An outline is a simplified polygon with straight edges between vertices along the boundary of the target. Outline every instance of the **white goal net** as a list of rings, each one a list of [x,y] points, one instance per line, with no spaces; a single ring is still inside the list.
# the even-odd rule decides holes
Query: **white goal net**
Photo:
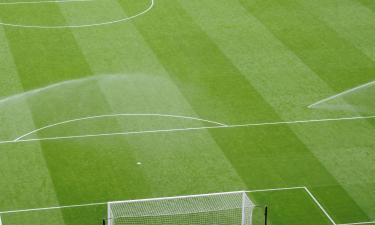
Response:
[[[239,192],[233,192],[184,196],[136,200],[108,202],[108,224],[111,225],[184,225],[251,225],[253,210],[255,206],[244,191]]]

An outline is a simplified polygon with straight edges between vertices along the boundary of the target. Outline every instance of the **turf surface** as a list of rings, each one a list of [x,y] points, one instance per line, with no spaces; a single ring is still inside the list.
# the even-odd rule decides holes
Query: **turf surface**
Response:
[[[313,108],[306,107],[316,102],[375,80],[375,1],[365,0],[156,0],[150,9],[151,0],[97,0],[85,2],[10,4],[10,0],[0,2],[0,22],[8,24],[0,27],[0,143],[0,217],[3,225],[83,225],[100,224],[106,213],[106,205],[10,213],[3,211],[121,200],[213,192],[307,186],[337,224],[375,221],[375,119],[343,120],[325,122],[203,129],[199,127],[254,123],[341,118],[375,115],[375,85],[369,85]],[[298,189],[272,192],[252,193],[251,197],[258,205],[270,205],[270,225],[326,225],[333,224],[305,191]],[[170,132],[134,133],[104,136],[100,134],[196,128],[192,130],[174,130]],[[4,143],[46,126],[48,128],[25,135],[21,140],[36,139],[32,141]],[[153,114],[149,115],[124,115],[85,119],[81,118],[114,114]],[[162,116],[154,114],[185,116],[205,119],[210,121]],[[92,25],[133,17],[122,22],[99,26]],[[90,27],[61,28],[61,26],[84,26]]]

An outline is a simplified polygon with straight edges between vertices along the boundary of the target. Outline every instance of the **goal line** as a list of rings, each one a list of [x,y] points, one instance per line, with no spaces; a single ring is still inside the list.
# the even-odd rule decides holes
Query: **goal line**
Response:
[[[333,220],[331,215],[329,214],[318,200],[314,195],[307,187],[303,186],[296,187],[276,188],[266,189],[248,190],[243,192],[249,193],[266,192],[272,192],[292,190],[302,190],[307,193],[312,200],[321,211],[332,224],[333,225],[360,225],[375,224],[375,221],[351,222],[353,223],[337,223]],[[67,205],[36,208],[22,209],[8,210],[0,211],[0,225],[5,225],[2,220],[6,214],[13,214],[29,212],[45,211],[52,210],[56,210],[70,208],[77,208],[94,206],[98,206],[102,205],[103,206],[108,204],[108,202],[120,202],[118,201],[110,201],[106,202],[101,202],[81,204]],[[176,196],[174,197],[166,197],[168,198],[185,197],[183,196]],[[228,192],[231,193],[237,193],[240,191]],[[131,201],[138,201],[136,200],[128,200]],[[162,198],[155,198],[158,199],[164,199]],[[212,193],[215,194],[220,194],[218,193]],[[207,195],[206,193],[202,196]]]

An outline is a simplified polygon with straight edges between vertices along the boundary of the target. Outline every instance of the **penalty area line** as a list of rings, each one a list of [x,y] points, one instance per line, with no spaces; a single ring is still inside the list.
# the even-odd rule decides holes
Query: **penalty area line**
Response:
[[[168,114],[143,113],[142,113],[119,113],[115,114],[108,114],[92,116],[77,118],[60,122],[52,124],[36,129],[33,130],[14,139],[14,141],[18,141],[30,135],[31,134],[50,128],[57,126],[74,122],[77,122],[87,120],[116,117],[165,117],[191,120],[195,121],[199,121],[208,123],[221,126],[227,126],[227,125],[216,121],[208,120],[201,118],[189,116],[176,115]]]
[[[371,224],[375,224],[375,221],[370,221],[368,222],[358,222],[352,223],[338,224],[336,225],[356,225]]]
[[[53,0],[49,1],[30,1],[14,2],[1,2],[0,5],[10,5],[27,4],[38,4],[55,3],[61,3],[78,2],[86,2],[95,1],[93,0]]]
[[[277,188],[267,189],[263,189],[253,190],[245,191],[246,193],[250,193],[265,192],[279,191],[294,190],[301,189],[305,189],[305,187],[291,187],[287,188]]]
[[[330,215],[329,214],[320,203],[312,193],[307,187],[304,187],[304,189],[307,193],[312,199],[315,203],[321,210],[333,225],[337,225]]]
[[[229,125],[208,126],[196,127],[185,128],[167,129],[154,130],[136,131],[123,132],[113,133],[95,134],[83,135],[70,136],[52,137],[45,138],[25,139],[14,140],[0,141],[0,144],[7,144],[28,142],[43,141],[54,140],[73,139],[94,137],[111,136],[117,136],[132,135],[154,133],[169,133],[174,132],[193,131],[198,130],[221,129],[235,128],[246,127],[269,126],[301,124],[316,123],[330,122],[339,121],[347,121],[358,120],[371,119],[375,118],[375,114],[374,116],[368,116],[346,117],[336,118],[316,119],[308,120],[286,121],[258,123],[239,124]]]
[[[99,203],[95,203],[79,204],[74,205],[56,206],[49,207],[37,208],[24,209],[16,210],[11,210],[0,212],[0,214],[10,214],[26,212],[40,211],[44,211],[57,209],[72,208],[87,207],[92,206],[105,205],[108,203],[106,202],[97,202]]]
[[[350,223],[337,224],[328,213],[317,199],[312,193],[306,186],[296,186],[296,187],[275,188],[265,189],[247,190],[243,191],[247,193],[271,192],[279,191],[296,190],[303,190],[310,196],[313,201],[320,209],[325,215],[333,225],[352,225],[375,224],[375,221],[362,222]],[[27,212],[52,210],[68,208],[74,208],[94,206],[106,205],[110,202],[119,202],[119,200],[115,200],[117,201],[98,202],[94,203],[80,204],[60,206],[45,207],[41,208],[36,208],[24,209],[14,210],[0,211],[0,225],[2,225],[1,219],[1,215],[8,214],[13,214]],[[165,197],[168,198],[185,197],[183,196],[176,196],[172,197]],[[231,193],[235,193],[240,191],[235,191]],[[125,200],[120,200],[121,202]],[[214,194],[216,193],[212,193],[210,194]],[[156,199],[158,198],[153,198]]]
[[[123,201],[125,200],[116,200],[116,201],[101,202],[82,204],[66,205],[62,206],[58,206],[46,207],[38,208],[22,209],[14,210],[0,211],[0,215],[8,214],[12,214],[25,212],[42,211],[52,210],[68,208],[73,208],[86,207],[93,206],[106,205],[110,202]],[[304,187],[291,187],[287,188],[279,188],[267,189],[263,189],[244,191],[247,192],[251,193],[260,192],[265,192],[280,191],[287,190],[300,189],[304,189]],[[174,197],[178,197],[180,196],[176,196]]]

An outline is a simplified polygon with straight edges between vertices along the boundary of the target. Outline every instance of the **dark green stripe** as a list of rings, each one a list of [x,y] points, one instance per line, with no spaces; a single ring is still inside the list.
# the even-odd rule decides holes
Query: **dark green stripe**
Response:
[[[356,0],[359,2],[363,5],[367,7],[374,12],[375,12],[375,2],[372,0]]]

